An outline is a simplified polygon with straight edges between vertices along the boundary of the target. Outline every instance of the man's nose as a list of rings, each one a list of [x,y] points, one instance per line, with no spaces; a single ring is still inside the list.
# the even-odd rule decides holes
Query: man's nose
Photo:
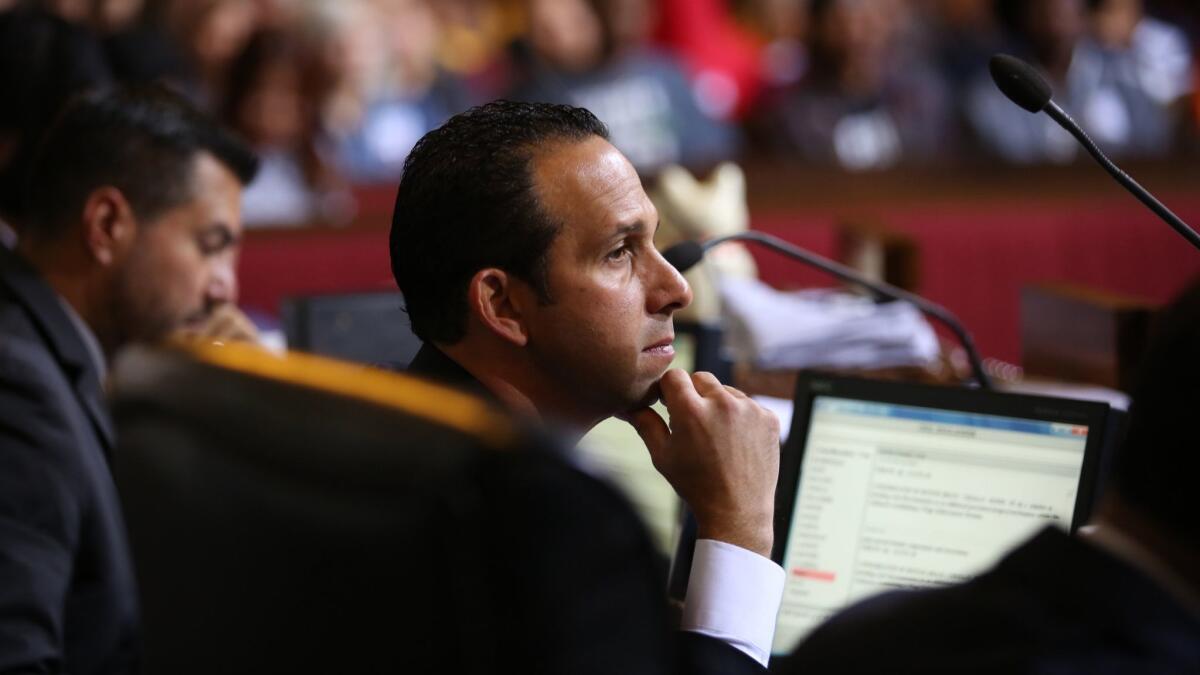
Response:
[[[648,309],[653,315],[663,313],[669,315],[687,306],[691,303],[693,296],[689,285],[681,273],[662,257],[661,253],[655,249],[651,265],[652,275],[647,295]]]
[[[231,263],[226,264],[220,264],[215,267],[206,287],[206,297],[210,304],[236,303],[238,294],[238,286],[235,266]]]

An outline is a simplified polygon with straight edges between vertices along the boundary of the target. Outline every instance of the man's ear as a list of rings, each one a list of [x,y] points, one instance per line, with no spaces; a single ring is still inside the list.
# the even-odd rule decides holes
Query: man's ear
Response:
[[[121,191],[114,187],[106,186],[93,190],[88,196],[83,206],[82,212],[84,244],[91,257],[103,266],[108,267],[119,261],[130,248],[137,234],[137,222],[129,203]]]
[[[523,303],[519,300],[521,281],[504,271],[496,268],[486,268],[477,272],[470,281],[468,288],[468,310],[487,330],[515,345],[523,347],[527,344],[529,335],[522,310]]]

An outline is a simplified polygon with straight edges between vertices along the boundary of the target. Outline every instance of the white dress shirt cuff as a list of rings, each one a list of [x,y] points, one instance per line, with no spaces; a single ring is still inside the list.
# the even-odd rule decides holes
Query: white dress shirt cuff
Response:
[[[681,628],[719,639],[744,652],[766,667],[768,662],[786,576],[782,568],[769,559],[737,546],[713,540],[702,539],[697,541],[682,615]]]

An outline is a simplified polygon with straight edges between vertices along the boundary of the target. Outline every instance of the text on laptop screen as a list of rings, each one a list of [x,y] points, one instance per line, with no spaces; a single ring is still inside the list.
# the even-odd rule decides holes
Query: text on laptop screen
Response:
[[[783,561],[788,577],[772,650],[778,654],[790,652],[801,639],[839,609],[862,598],[887,590],[943,585],[967,580],[997,562],[1008,550],[1051,522],[1070,529],[1089,431],[1086,426],[822,396],[813,400],[799,483]]]

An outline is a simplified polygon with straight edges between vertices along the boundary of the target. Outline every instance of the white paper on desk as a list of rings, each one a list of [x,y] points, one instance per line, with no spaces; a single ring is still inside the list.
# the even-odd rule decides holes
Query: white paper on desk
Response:
[[[847,368],[881,368],[911,365],[925,365],[937,358],[939,348],[937,338],[929,324],[915,307],[905,302],[874,303],[871,299],[840,291],[818,290],[787,292],[778,291],[755,279],[725,278],[720,287],[728,332],[728,344],[737,359],[750,361],[765,369],[824,367]]]

